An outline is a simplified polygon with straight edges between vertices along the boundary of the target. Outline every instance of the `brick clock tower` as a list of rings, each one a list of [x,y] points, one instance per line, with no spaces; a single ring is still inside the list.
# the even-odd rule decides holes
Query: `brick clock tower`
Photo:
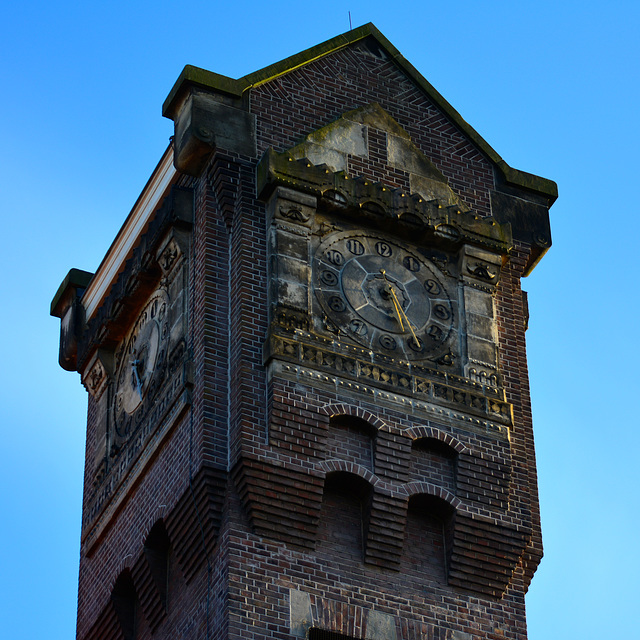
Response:
[[[71,270],[52,302],[52,314],[61,319],[60,365],[80,374],[89,398],[79,584],[77,637],[82,640],[151,639],[526,640],[524,596],[542,554],[536,473],[525,345],[528,301],[519,284],[551,245],[548,211],[557,194],[555,183],[511,168],[372,25],[366,25],[238,80],[187,65],[164,104],[164,114],[175,122],[175,136],[95,274]]]

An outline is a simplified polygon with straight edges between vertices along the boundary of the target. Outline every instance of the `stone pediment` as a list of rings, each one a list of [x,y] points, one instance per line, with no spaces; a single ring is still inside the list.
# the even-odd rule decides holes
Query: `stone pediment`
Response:
[[[312,195],[318,200],[318,207],[344,218],[349,218],[358,223],[394,233],[434,246],[452,247],[464,244],[471,244],[505,256],[512,247],[511,225],[498,223],[494,218],[479,216],[460,204],[448,204],[437,198],[429,199],[419,193],[411,194],[362,176],[352,177],[343,170],[335,171],[333,166],[325,163],[315,164],[308,158],[295,159],[289,152],[277,153],[271,149],[266,152],[257,168],[258,197],[266,202],[277,187],[283,187]],[[306,215],[295,208],[280,213],[284,217],[296,221],[298,216]],[[439,183],[443,189],[449,187],[444,183]]]
[[[386,164],[395,169],[408,172],[411,194],[420,196],[428,201],[437,200],[442,206],[457,206],[462,212],[470,209],[450,187],[447,179],[417,146],[412,142],[409,134],[377,102],[345,113],[335,121],[311,133],[301,142],[288,151],[294,160],[307,159],[314,165],[325,165],[333,171],[344,171],[349,173],[348,162],[349,157],[368,159],[372,153],[382,152],[386,158]],[[383,149],[372,149],[370,131],[384,132],[387,143]]]

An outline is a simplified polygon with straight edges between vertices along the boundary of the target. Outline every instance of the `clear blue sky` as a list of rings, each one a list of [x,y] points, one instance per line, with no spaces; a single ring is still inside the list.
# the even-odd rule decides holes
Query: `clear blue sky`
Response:
[[[48,316],[50,300],[70,267],[96,268],[168,142],[173,123],[161,117],[161,105],[184,65],[193,64],[236,78],[348,30],[350,9],[354,27],[371,20],[511,166],[557,180],[561,196],[551,212],[554,246],[524,285],[529,293],[531,318],[528,341],[545,549],[545,556],[528,596],[529,640],[635,638],[638,634],[639,427],[635,371],[638,366],[638,216],[635,190],[639,176],[640,5],[637,1],[379,2],[181,2],[38,3],[30,0],[2,10],[0,116],[3,126],[0,180],[3,238],[1,260],[1,323],[0,624],[4,638],[59,640],[74,637],[86,396],[78,377],[57,367],[59,321]]]

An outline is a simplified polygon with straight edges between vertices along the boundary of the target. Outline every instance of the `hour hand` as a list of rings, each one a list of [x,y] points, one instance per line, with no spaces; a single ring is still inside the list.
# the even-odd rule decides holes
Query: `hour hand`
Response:
[[[382,298],[386,300],[390,300],[393,304],[394,310],[402,331],[404,331],[404,325],[402,319],[401,312],[397,298],[393,290],[391,282],[387,278],[385,270],[381,268],[380,272],[383,278],[384,282],[384,288],[380,292]]]
[[[135,359],[131,363],[138,393],[141,401],[142,399],[142,385],[138,369],[139,364],[141,360]]]

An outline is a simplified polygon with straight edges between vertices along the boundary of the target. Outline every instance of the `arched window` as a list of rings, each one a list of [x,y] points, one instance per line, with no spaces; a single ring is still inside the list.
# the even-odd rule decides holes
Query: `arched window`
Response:
[[[327,444],[327,459],[335,458],[353,462],[373,472],[375,448],[376,429],[363,419],[349,415],[341,414],[330,417]]]
[[[169,559],[170,541],[163,521],[159,520],[154,525],[148,535],[144,545],[144,551],[155,586],[163,606],[165,609],[167,604],[168,586]]]
[[[112,602],[121,627],[124,640],[134,640],[136,636],[137,618],[137,599],[133,580],[129,570],[125,569],[118,577],[114,585],[111,596]]]
[[[169,591],[170,549],[170,542],[163,519],[153,525],[144,543],[144,553],[149,579],[143,580],[141,589],[145,589],[139,595],[146,618],[152,631],[156,630],[166,615]]]
[[[437,438],[427,437],[415,440],[412,445],[410,476],[410,481],[426,481],[441,487],[455,495],[455,482],[457,459],[458,454],[454,449]]]
[[[411,497],[408,504],[407,521],[401,567],[401,571],[411,580],[422,586],[429,583],[437,585],[446,584],[448,556],[451,545],[451,539],[454,510],[452,506],[443,499],[433,496],[421,494]]]
[[[361,563],[364,556],[364,547],[371,501],[372,489],[368,482],[353,474],[345,472],[336,472],[326,475],[323,498],[318,529],[316,550],[319,557],[326,553],[333,565],[337,559],[345,564]]]

